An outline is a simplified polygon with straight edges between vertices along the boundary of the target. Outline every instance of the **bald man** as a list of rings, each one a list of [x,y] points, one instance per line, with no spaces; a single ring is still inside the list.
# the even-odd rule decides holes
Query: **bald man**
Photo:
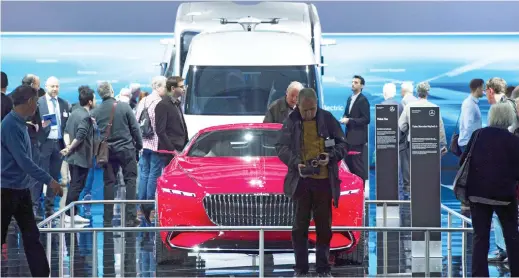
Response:
[[[43,132],[40,149],[40,167],[50,174],[53,179],[59,180],[60,172],[62,164],[62,157],[60,152],[65,146],[63,139],[64,129],[69,116],[70,106],[68,102],[58,96],[60,85],[59,80],[53,76],[47,79],[45,83],[46,94],[38,99],[38,103],[40,115],[43,121],[54,114],[57,121],[43,127]],[[45,201],[45,216],[48,217],[54,213],[54,200],[55,194],[48,186]],[[33,197],[33,205],[36,210],[40,207],[38,201],[43,189],[43,184],[40,183],[35,186]]]

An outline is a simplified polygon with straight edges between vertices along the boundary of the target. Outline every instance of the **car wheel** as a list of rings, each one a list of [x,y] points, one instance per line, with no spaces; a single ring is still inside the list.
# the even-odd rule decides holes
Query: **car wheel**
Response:
[[[187,261],[188,257],[188,251],[184,250],[178,249],[171,250],[163,243],[161,238],[157,232],[155,240],[155,258],[157,265],[161,265],[173,263],[183,263]]]
[[[354,249],[350,252],[337,252],[335,255],[335,266],[352,265],[364,265],[365,261],[366,249],[367,248],[365,238],[365,232],[361,232],[361,234],[357,244]]]

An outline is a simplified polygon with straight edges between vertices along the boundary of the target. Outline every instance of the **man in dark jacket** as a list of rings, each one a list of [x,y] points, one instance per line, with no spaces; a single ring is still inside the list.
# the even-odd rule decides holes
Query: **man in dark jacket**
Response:
[[[293,110],[296,106],[297,100],[299,93],[304,87],[300,82],[294,81],[288,87],[285,96],[274,101],[269,107],[264,119],[264,123],[282,123]]]
[[[188,141],[188,135],[187,128],[182,110],[180,106],[181,104],[179,98],[184,95],[184,82],[182,78],[178,76],[168,77],[166,84],[167,93],[157,105],[155,109],[155,114],[156,132],[159,138],[158,146],[158,150],[174,151],[181,152]],[[171,154],[160,154],[167,166],[173,157]]]
[[[298,107],[288,117],[284,123],[276,149],[278,156],[282,162],[288,166],[288,171],[284,184],[284,193],[293,199],[295,204],[295,218],[292,231],[292,238],[296,263],[295,268],[296,276],[306,276],[309,270],[308,259],[308,230],[312,213],[316,223],[317,238],[316,247],[316,270],[321,277],[330,277],[330,267],[328,262],[330,242],[332,235],[331,227],[332,205],[338,207],[340,181],[338,177],[338,162],[345,157],[347,152],[344,134],[338,121],[328,112],[317,107],[317,97],[314,89],[304,89],[299,92]]]
[[[66,205],[78,200],[81,192],[85,187],[90,168],[93,168],[94,142],[94,127],[95,123],[90,115],[90,111],[95,107],[95,92],[90,88],[86,86],[80,86],[81,90],[79,93],[79,106],[74,109],[70,116],[65,129],[65,136],[69,137],[71,142],[61,152],[69,166],[70,174],[70,187],[66,196]],[[77,210],[75,210],[75,215],[70,215],[70,210],[67,210],[65,218],[65,222],[70,223],[73,216],[75,222],[90,222],[89,220],[77,215]]]
[[[98,86],[98,93],[103,100],[91,114],[95,119],[100,131],[101,136],[105,136],[109,122],[113,114],[113,119],[110,133],[107,140],[109,147],[109,162],[104,166],[104,200],[114,200],[114,188],[117,181],[117,175],[121,167],[124,178],[124,182],[126,187],[126,200],[136,200],[136,194],[137,164],[135,154],[137,150],[141,150],[143,146],[142,137],[139,125],[131,107],[127,103],[121,102],[117,102],[114,97],[114,92],[112,86],[107,82],[101,82]],[[136,224],[136,210],[129,205],[126,208],[126,222],[130,227]],[[113,206],[106,205],[104,208],[104,225],[110,225],[113,217]]]
[[[368,99],[361,93],[365,85],[365,81],[363,77],[357,75],[353,77],[352,84],[352,94],[347,101],[344,114],[340,122],[346,125],[346,136],[348,144],[348,150],[353,151],[360,152],[360,155],[346,156],[346,162],[349,168],[352,172],[366,181],[368,177],[367,160],[368,126],[370,122],[370,105]]]
[[[1,72],[1,120],[3,120],[6,115],[11,111],[13,107],[13,103],[11,98],[10,97],[6,95],[6,92],[8,84],[8,79],[7,75],[3,72]]]

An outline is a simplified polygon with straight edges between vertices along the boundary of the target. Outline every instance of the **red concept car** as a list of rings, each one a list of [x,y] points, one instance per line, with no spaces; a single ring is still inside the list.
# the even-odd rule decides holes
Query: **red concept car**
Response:
[[[283,195],[283,183],[288,168],[277,157],[275,147],[281,124],[237,124],[209,127],[198,132],[190,141],[183,151],[175,156],[158,180],[156,194],[156,212],[159,226],[292,226],[293,210],[292,199]],[[187,251],[212,252],[257,253],[259,249],[259,232],[230,231],[210,232],[174,232],[161,232],[161,240],[156,240],[156,259],[158,264],[178,260],[187,255]],[[364,211],[364,185],[360,178],[350,173],[345,163],[339,162],[341,185],[339,207],[333,209],[333,226],[362,226]],[[363,262],[365,253],[364,236],[358,230],[348,232],[334,232],[331,242],[331,253],[336,264],[340,261],[350,264],[359,264]],[[266,253],[293,252],[290,231],[277,232],[265,232],[264,249]],[[312,252],[316,239],[315,232],[309,232],[309,247]],[[313,219],[310,225],[314,226]]]

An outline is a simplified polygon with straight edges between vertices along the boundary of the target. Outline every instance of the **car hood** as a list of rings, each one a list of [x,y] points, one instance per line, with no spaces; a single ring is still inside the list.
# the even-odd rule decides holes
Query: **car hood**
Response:
[[[237,194],[242,193],[283,193],[283,184],[287,171],[287,167],[276,157],[262,157],[252,158],[248,157],[234,158],[228,158],[224,157],[218,158],[179,157],[177,161],[184,172],[207,193],[212,194],[220,193],[227,194],[233,193]]]

